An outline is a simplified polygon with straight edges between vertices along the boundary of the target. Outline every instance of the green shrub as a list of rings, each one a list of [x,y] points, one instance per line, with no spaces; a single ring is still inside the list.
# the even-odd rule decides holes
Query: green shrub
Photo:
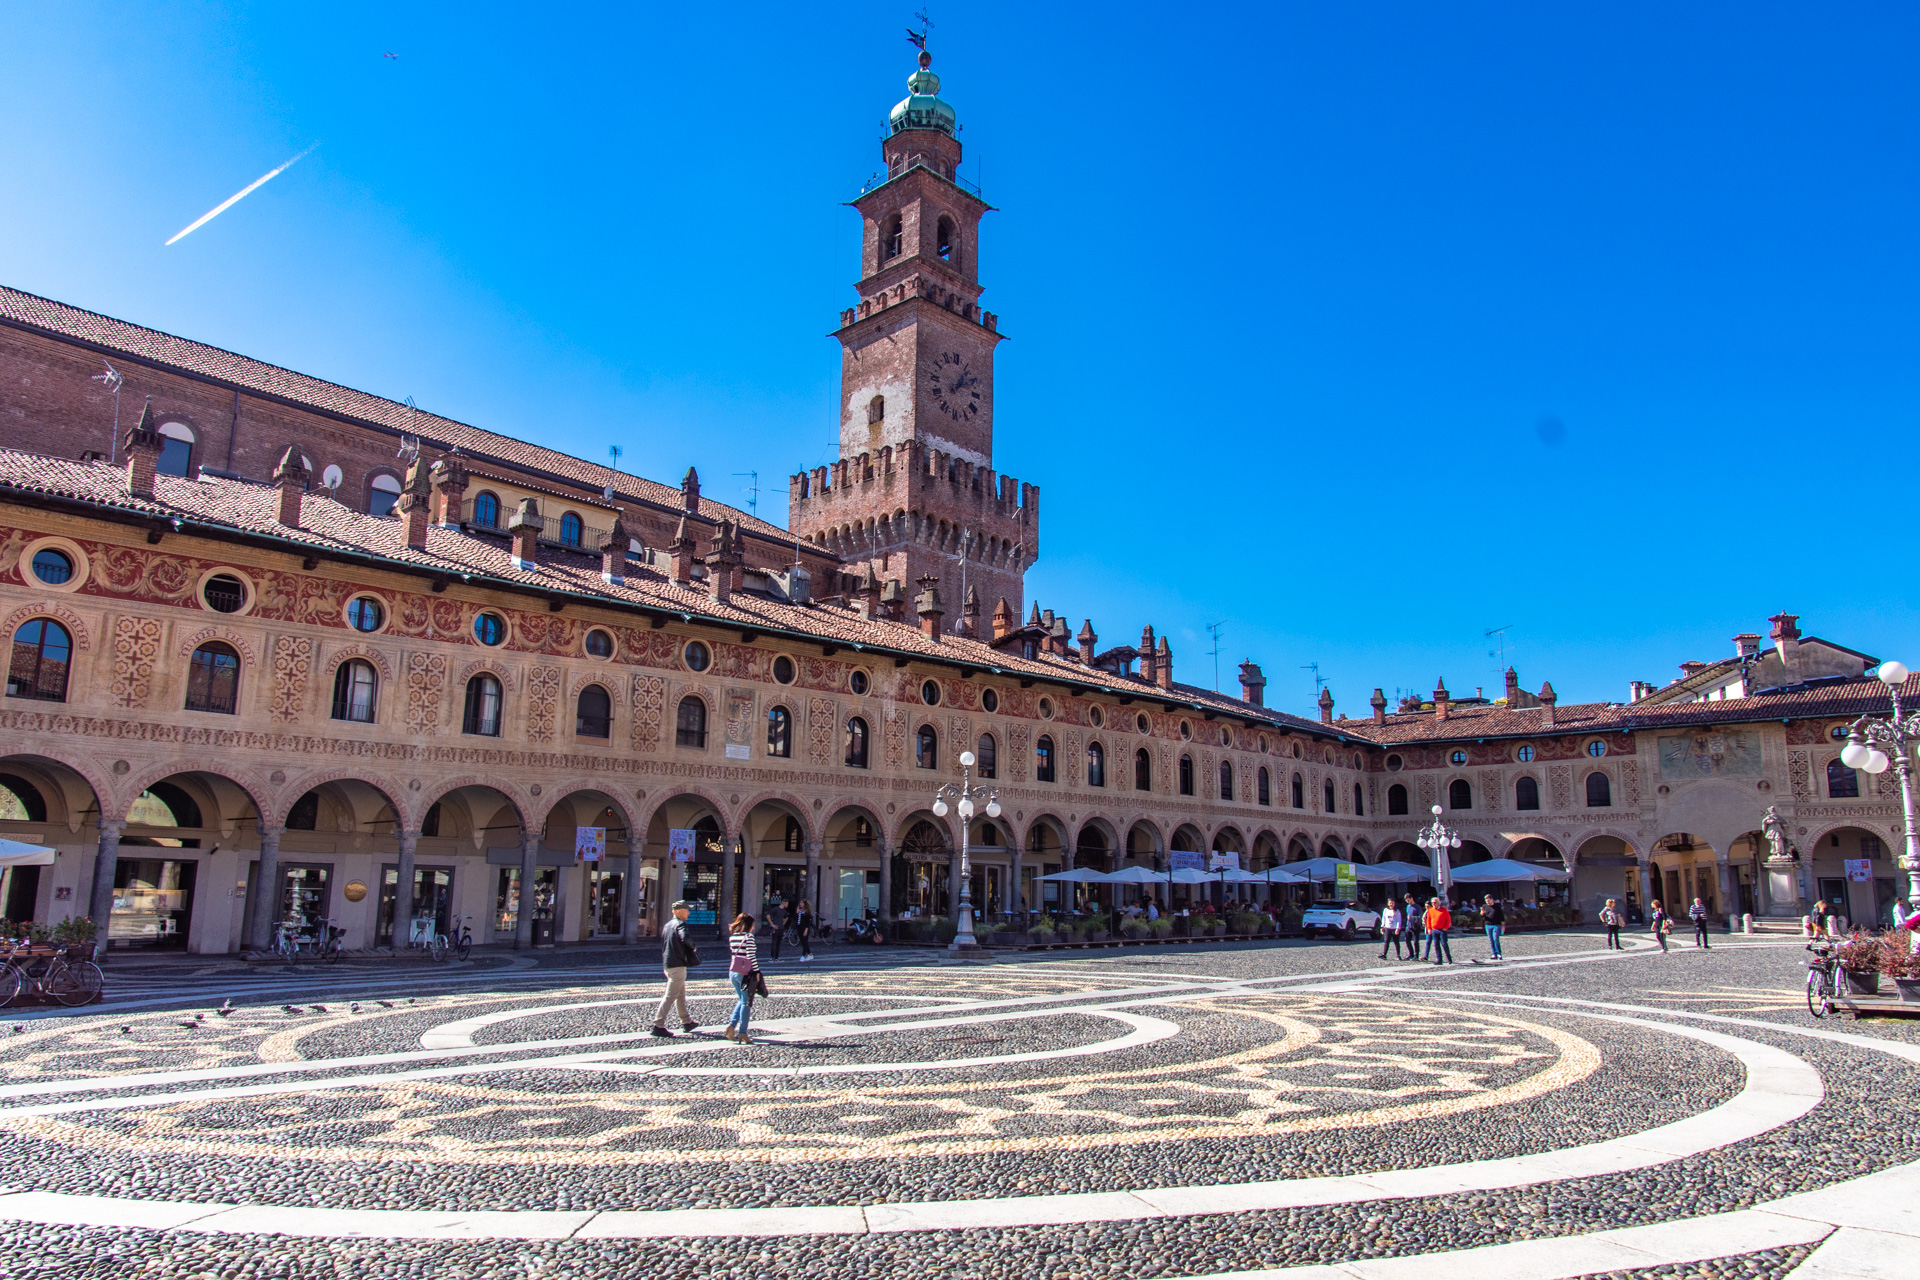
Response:
[[[1245,934],[1253,934],[1258,932],[1266,922],[1266,917],[1260,913],[1251,911],[1244,911],[1235,914],[1232,918],[1233,932]]]
[[[1175,923],[1170,916],[1163,915],[1146,923],[1146,927],[1153,936],[1163,938],[1171,934]]]

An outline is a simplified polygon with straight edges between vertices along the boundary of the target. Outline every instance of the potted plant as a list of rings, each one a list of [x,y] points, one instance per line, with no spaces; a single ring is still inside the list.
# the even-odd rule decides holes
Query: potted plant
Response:
[[[1121,933],[1130,940],[1142,940],[1150,935],[1149,923],[1143,918],[1133,917],[1125,920],[1121,926]]]
[[[1045,944],[1050,944],[1056,941],[1058,932],[1056,923],[1052,916],[1041,915],[1032,924],[1029,931],[1036,943]]]
[[[1920,954],[1915,954],[1912,931],[1897,928],[1878,939],[1877,970],[1892,979],[1902,1002],[1920,1002]]]
[[[1149,933],[1155,938],[1165,938],[1173,933],[1175,920],[1170,916],[1162,915],[1145,923]]]
[[[1865,938],[1857,932],[1840,945],[1835,956],[1847,994],[1855,995],[1871,995],[1879,992],[1881,948],[1877,940]]]
[[[1259,912],[1249,910],[1236,913],[1233,918],[1233,931],[1238,934],[1253,936],[1259,934],[1266,918]]]

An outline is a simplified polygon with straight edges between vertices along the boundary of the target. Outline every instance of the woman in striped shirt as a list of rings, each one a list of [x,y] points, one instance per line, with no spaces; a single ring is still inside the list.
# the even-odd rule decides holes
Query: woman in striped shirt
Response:
[[[736,997],[736,1005],[725,1032],[727,1038],[743,1044],[752,1044],[748,1031],[748,1019],[755,975],[757,971],[757,945],[753,932],[755,921],[751,915],[743,913],[736,916],[729,929],[730,964],[729,975]]]

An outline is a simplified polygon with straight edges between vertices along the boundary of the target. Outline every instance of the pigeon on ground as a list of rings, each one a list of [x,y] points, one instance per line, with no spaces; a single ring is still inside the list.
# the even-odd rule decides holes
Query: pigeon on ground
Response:
[[[391,1008],[395,1007],[393,1002],[385,1000],[378,1000],[377,1003],[384,1008]]]
[[[301,1012],[300,1008],[289,1004],[282,1006],[284,1012],[290,1015],[296,1015]]]
[[[412,1005],[416,1003],[416,1000],[413,998],[408,998],[406,1002],[408,1005]]]
[[[182,1020],[176,1024],[184,1029],[198,1029],[200,1025],[197,1021],[191,1020]]]
[[[356,1014],[361,1011],[361,1005],[356,1002],[350,1005],[350,1012]]]
[[[130,1034],[131,1030],[131,1025],[123,1026],[120,1029],[121,1034],[124,1035]]]
[[[214,1011],[217,1016],[224,1019],[230,1016],[236,1011],[230,1007],[223,1007]]]
[[[312,1007],[317,1013],[325,1014],[329,1012],[326,1006],[322,1005],[316,1005]]]
[[[26,1030],[25,1024],[14,1024],[13,1029],[13,1034],[23,1034]]]
[[[205,1011],[199,1011],[194,1016],[196,1021],[203,1022],[206,1016]]]

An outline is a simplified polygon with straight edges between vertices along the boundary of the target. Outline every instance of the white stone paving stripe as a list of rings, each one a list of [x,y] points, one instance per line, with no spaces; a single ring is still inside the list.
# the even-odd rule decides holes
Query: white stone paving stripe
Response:
[[[1787,1280],[1909,1280],[1916,1272],[1916,1251],[1920,1243],[1915,1237],[1848,1227],[1842,1227],[1827,1238],[1811,1256],[1788,1275]]]

